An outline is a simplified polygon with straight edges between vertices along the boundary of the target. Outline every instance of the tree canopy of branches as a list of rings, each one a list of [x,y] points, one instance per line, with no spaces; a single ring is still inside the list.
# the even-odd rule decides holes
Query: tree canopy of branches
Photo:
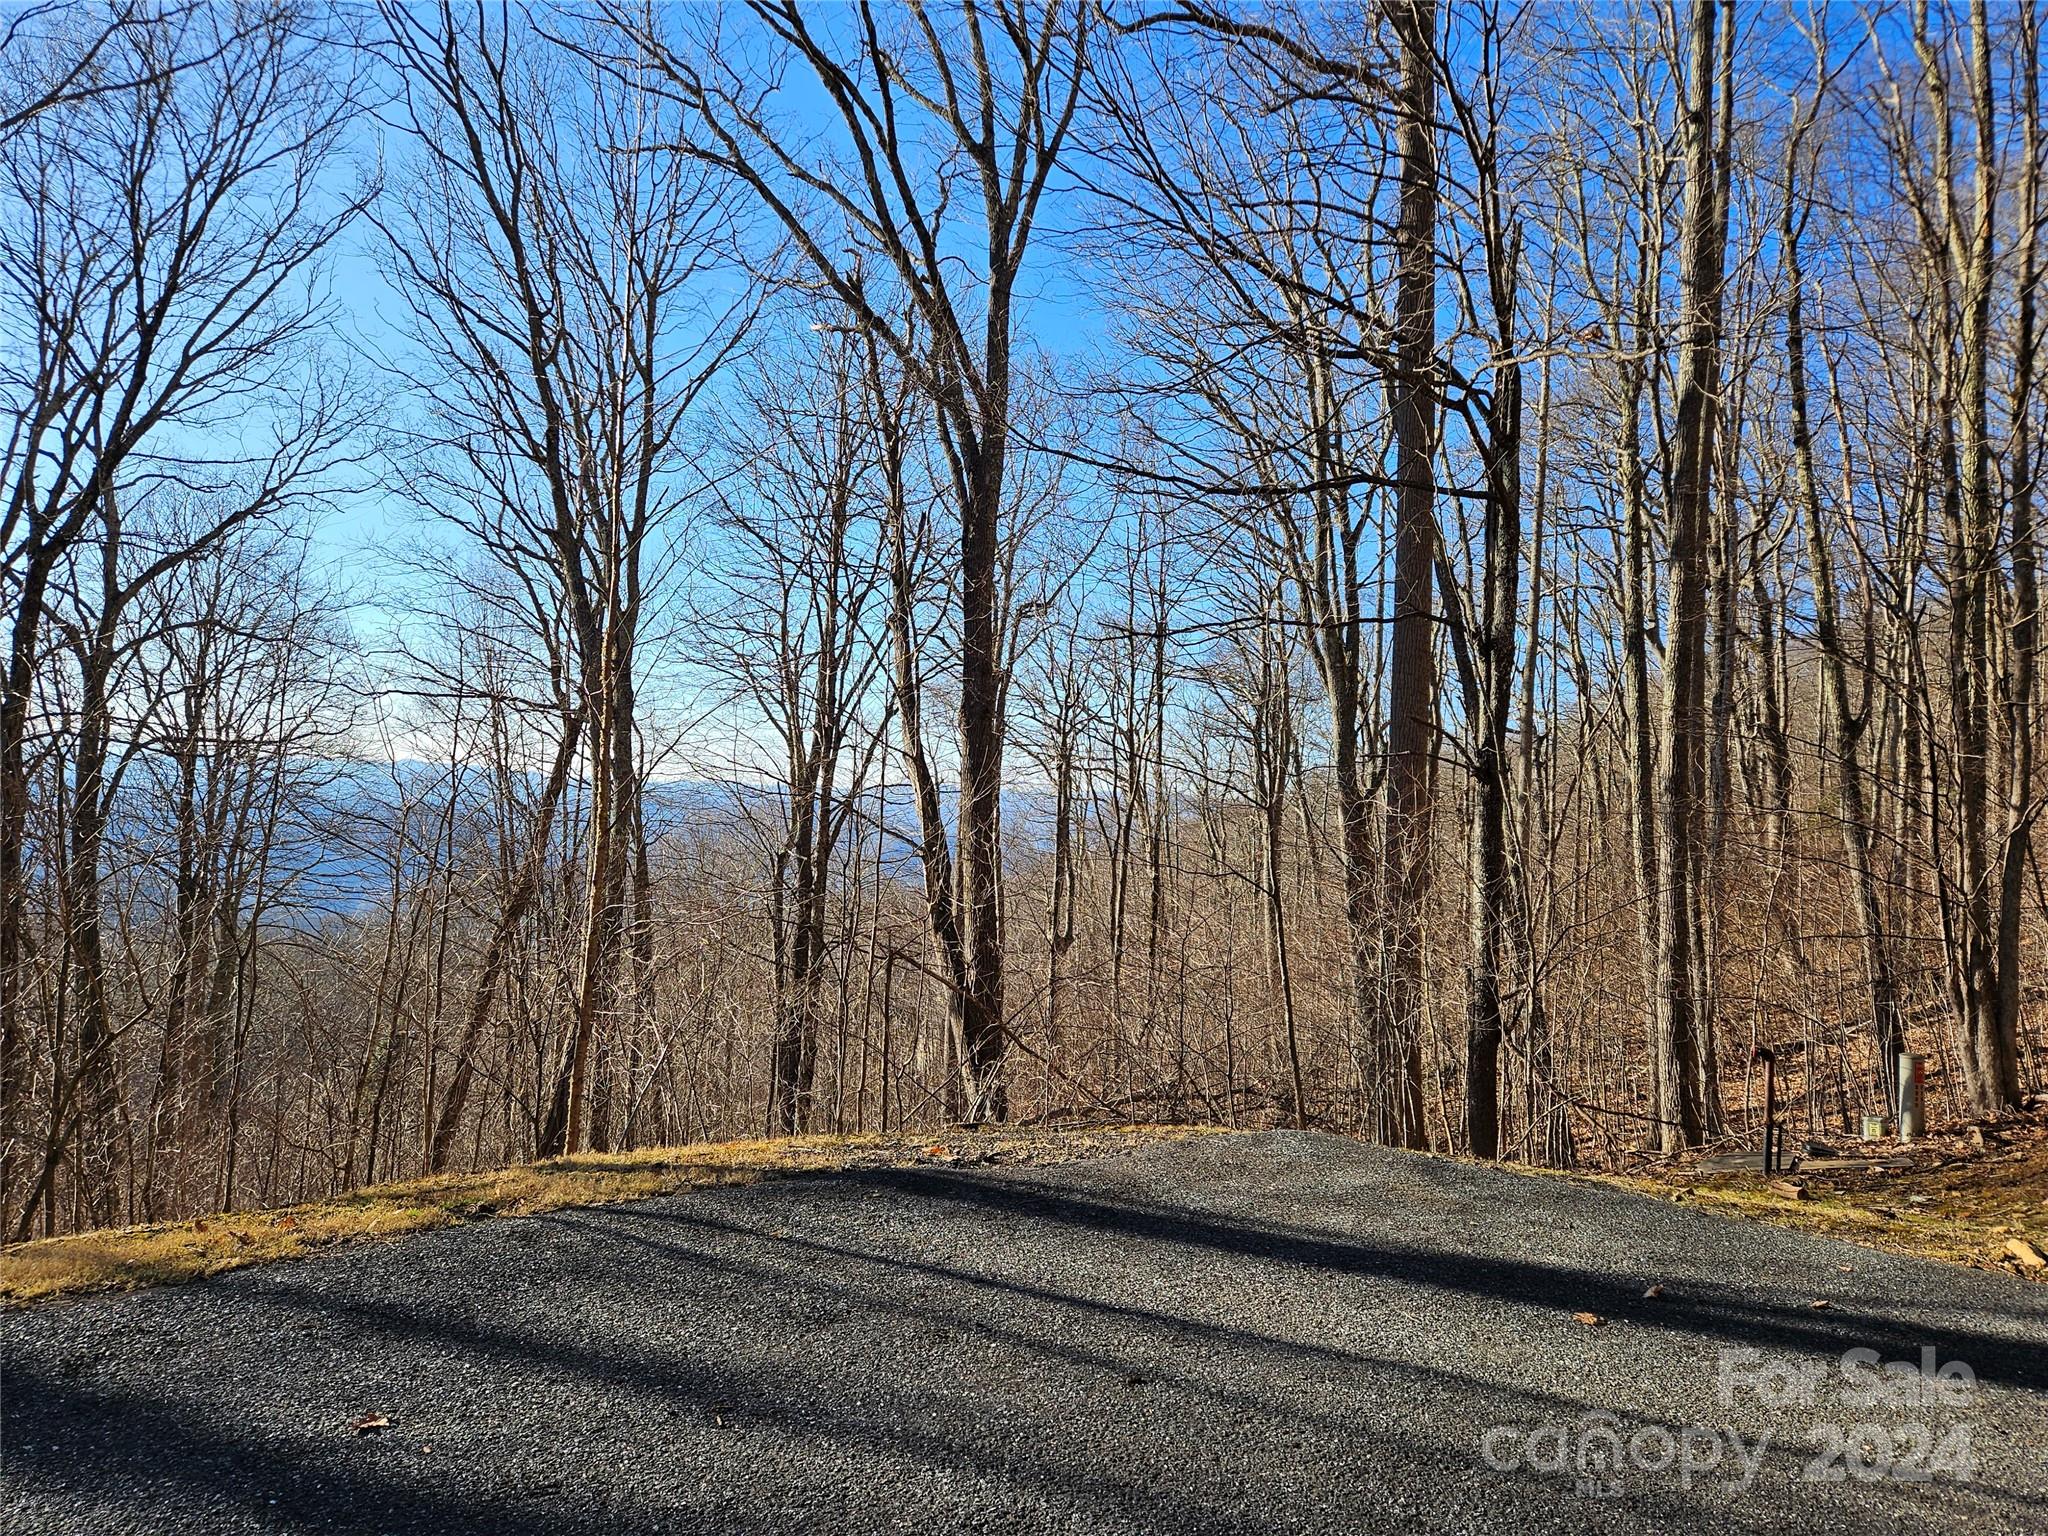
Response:
[[[1925,1057],[1939,1113],[1997,1118],[2043,1088],[2039,476],[2044,173],[2040,0],[1861,8],[1700,0],[1113,0],[741,0],[695,6],[51,4],[0,27],[0,310],[7,669],[0,701],[0,1237],[302,1198],[410,1173],[708,1138],[1085,1117],[1319,1126],[1487,1158],[1611,1166],[1760,1134],[1762,1052],[1810,1135],[1894,1109],[1901,1054]]]

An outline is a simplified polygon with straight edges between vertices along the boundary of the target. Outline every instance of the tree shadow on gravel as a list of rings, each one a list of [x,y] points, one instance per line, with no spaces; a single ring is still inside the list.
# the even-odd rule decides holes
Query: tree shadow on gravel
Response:
[[[1001,1215],[1030,1217],[1077,1228],[1197,1247],[1232,1255],[1554,1309],[1567,1315],[1583,1311],[1645,1327],[1704,1337],[1734,1346],[1832,1356],[1860,1346],[1878,1350],[1886,1359],[1918,1359],[1921,1346],[1930,1343],[1970,1365],[1977,1378],[2034,1391],[2048,1390],[2048,1308],[2039,1314],[2007,1312],[2017,1328],[2033,1329],[2032,1339],[1972,1330],[1922,1330],[1845,1308],[1816,1309],[1794,1292],[1760,1303],[1741,1294],[1771,1287],[1769,1275],[1751,1278],[1742,1286],[1694,1277],[1650,1299],[1643,1294],[1651,1275],[1628,1276],[1542,1261],[1506,1259],[1481,1252],[1363,1242],[1309,1229],[1218,1216],[1184,1206],[1079,1194],[1070,1188],[1015,1178],[985,1179],[948,1172],[905,1169],[862,1172],[849,1181]]]
[[[222,1389],[195,1408],[194,1380],[107,1391],[39,1361],[9,1358],[8,1475],[17,1488],[137,1509],[134,1529],[185,1530],[174,1511],[226,1502],[259,1528],[577,1535],[660,1528],[706,1533],[885,1527],[889,1511],[859,1502],[870,1472],[967,1477],[1051,1503],[1077,1527],[1242,1535],[1321,1515],[1335,1528],[1370,1519],[1370,1479],[1391,1499],[1417,1487],[1459,1491],[1459,1510],[1499,1530],[1578,1523],[1586,1530],[1783,1529],[1806,1449],[1773,1446],[1765,1474],[1776,1494],[1634,1485],[1620,1502],[1575,1501],[1572,1473],[1488,1472],[1476,1450],[1485,1423],[1571,1423],[1597,1407],[1582,1397],[1267,1331],[1247,1316],[1204,1317],[1120,1288],[1127,1257],[1175,1273],[1174,1249],[1621,1319],[1723,1342],[1832,1356],[1858,1344],[1910,1359],[1925,1337],[1856,1315],[1800,1315],[1699,1282],[1654,1303],[1631,1281],[1574,1267],[1382,1244],[1018,1178],[885,1169],[831,1180],[825,1224],[799,1218],[774,1188],[530,1218],[509,1272],[490,1269],[503,1228],[443,1233],[445,1243],[477,1242],[477,1285],[388,1292],[371,1266],[305,1264],[158,1298],[158,1317],[203,1338],[209,1306],[267,1310],[277,1327],[239,1330],[204,1359]],[[520,1414],[545,1420],[567,1385],[615,1417],[576,1432],[559,1457],[590,1490],[491,1486],[496,1441],[456,1423],[435,1429],[437,1463],[412,1460],[394,1440],[278,1438],[276,1404],[301,1401],[325,1354],[296,1358],[295,1316],[345,1328],[354,1359],[420,1381],[452,1354],[478,1367]],[[1805,1511],[1842,1536],[1917,1524],[2025,1526],[2028,1494],[1984,1486],[1889,1490],[1884,1510],[1828,1502]],[[1069,1286],[1038,1276],[1003,1250],[1006,1236],[1032,1228],[1037,1247],[1089,1230],[1132,1242]],[[969,1253],[946,1260],[840,1234],[839,1216],[870,1196]],[[1991,1379],[2036,1389],[2048,1371],[2040,1345],[1952,1332],[1937,1340]],[[609,1489],[605,1445],[658,1450],[681,1504],[649,1507],[633,1484]],[[770,1486],[745,1508],[684,1495],[742,1467],[766,1467]],[[1331,1505],[1284,1458],[1303,1443],[1358,1462],[1330,1474]],[[1028,1435],[991,1406],[1032,1380],[1042,1384]],[[239,1420],[235,1403],[254,1377],[267,1412]],[[1367,1529],[1431,1528],[1385,1508]],[[817,1508],[835,1496],[870,1518],[835,1521]],[[913,1507],[903,1528],[941,1528]],[[449,1412],[423,1390],[417,1413]],[[1223,1484],[1242,1463],[1254,1483]]]
[[[368,1460],[357,1466],[268,1449],[213,1416],[127,1392],[112,1397],[40,1369],[9,1367],[9,1474],[18,1489],[61,1485],[116,1504],[138,1484],[159,1522],[136,1521],[137,1530],[180,1529],[170,1511],[231,1488],[251,1490],[228,1506],[288,1520],[290,1529],[583,1536],[643,1528],[632,1512],[562,1516],[563,1501],[551,1498],[525,1508],[503,1499],[484,1507],[420,1482],[411,1470]],[[1264,1525],[1183,1497],[1171,1489],[1017,1456],[1014,1447],[977,1444],[970,1425],[940,1423],[939,1416],[892,1411],[884,1420],[856,1418],[829,1407],[840,1383],[826,1360],[807,1373],[761,1372],[662,1357],[642,1339],[590,1346],[464,1317],[449,1319],[417,1304],[272,1293],[263,1300],[280,1308],[300,1304],[356,1323],[364,1343],[392,1353],[449,1347],[518,1376],[574,1377],[608,1394],[689,1407],[698,1424],[715,1421],[729,1433],[755,1432],[933,1468],[962,1468],[1065,1500],[1111,1528],[1254,1536]],[[772,1532],[789,1526],[770,1501],[752,1517],[723,1521],[698,1509],[677,1514],[678,1530]],[[131,1441],[149,1448],[121,1464],[83,1449]],[[881,1310],[897,1325],[910,1309],[893,1302]],[[863,1303],[842,1287],[819,1285],[811,1289]],[[603,1462],[592,1460],[587,1475],[602,1482]],[[710,1461],[692,1471],[714,1474],[721,1469]],[[910,1510],[905,1529],[925,1528]]]
[[[1372,1377],[1390,1399],[1419,1405],[1482,1398],[1495,1421],[1519,1425],[1573,1425],[1599,1415],[1626,1437],[1647,1426],[1683,1427],[1681,1420],[1642,1413],[1616,1413],[1590,1399],[1412,1361],[1377,1358],[1339,1347],[1037,1285],[975,1269],[861,1249],[780,1228],[769,1230],[651,1203],[605,1211],[593,1241],[626,1241],[670,1260],[753,1274],[763,1283],[846,1298],[849,1286],[796,1277],[789,1271],[711,1256],[704,1244],[749,1239],[815,1256],[819,1272],[843,1272],[850,1266],[957,1283],[960,1295],[990,1294],[1014,1304],[1001,1314],[1013,1324],[904,1302],[899,1293],[865,1298],[868,1305],[901,1321],[936,1321],[987,1340],[1119,1373],[1130,1358],[1081,1346],[1075,1326],[1052,1323],[1034,1333],[1021,1310],[1035,1305],[1078,1312],[1112,1326],[1132,1325],[1175,1340],[1188,1337],[1228,1350],[1235,1374],[1209,1382],[1149,1365],[1163,1383],[1210,1402],[1210,1412],[1239,1423],[1248,1412],[1329,1433],[1357,1432],[1355,1412],[1308,1412],[1243,1386],[1285,1362],[1325,1376]],[[1632,1488],[1628,1508],[1655,1529],[1691,1529],[1709,1518],[1716,1528],[1748,1528],[1722,1501],[1680,1490]],[[1477,1463],[1478,1438],[1488,1418],[1452,1414],[1452,1433],[1427,1437],[1429,1414],[1417,1413],[1397,1437],[1397,1461],[1419,1453],[1418,1466],[1440,1461],[1447,1450]],[[1966,1488],[1950,1487],[1991,1517],[2024,1520],[2039,1504],[2038,1493],[2002,1488],[1976,1476]],[[1797,1481],[1813,1459],[1812,1445],[1772,1442],[1761,1449],[1760,1476],[1783,1484]],[[1841,1535],[1864,1530],[1895,1532],[1922,1488],[1893,1486],[1899,1503],[1867,1526],[1844,1510],[1829,1511],[1826,1528]],[[1523,1478],[1524,1490],[1543,1488],[1530,1513],[1540,1524],[1556,1519],[1559,1493],[1574,1493],[1575,1475],[1568,1470],[1560,1481]],[[664,1241],[621,1230],[627,1222],[687,1228],[699,1241]],[[1151,1229],[1110,1223],[1102,1229],[1120,1236],[1155,1235]],[[1783,1515],[1753,1509],[1762,1529],[1780,1529]],[[1486,1502],[1496,1516],[1513,1503],[1496,1489]],[[1595,1505],[1586,1508],[1586,1529],[1603,1528]],[[1387,1433],[1375,1427],[1372,1440],[1384,1448]],[[1148,1215],[1176,1208],[1145,1205]],[[1519,1528],[1511,1517],[1499,1529]]]
[[[1143,1469],[1163,1448],[1198,1457],[1215,1425],[1277,1420],[1351,1433],[1392,1492],[1461,1464],[1480,1500],[1474,1446],[1437,1431],[1423,1414],[1365,1436],[1344,1419],[1300,1414],[1277,1391],[1221,1390],[1145,1360],[1154,1385],[1189,1395],[1186,1443],[1170,1449],[1141,1439],[1091,1466],[1042,1442],[1025,1451],[922,1400],[908,1375],[892,1383],[887,1407],[864,1415],[833,1406],[841,1367],[823,1352],[804,1369],[754,1369],[669,1354],[646,1333],[585,1344],[542,1329],[437,1311],[431,1303],[322,1294],[312,1287],[271,1285],[252,1304],[309,1308],[348,1321],[365,1351],[436,1358],[450,1347],[517,1380],[577,1378],[623,1414],[628,1404],[686,1405],[696,1426],[715,1419],[730,1434],[765,1433],[777,1446],[810,1443],[834,1452],[820,1473],[879,1460],[961,1470],[1053,1497],[1108,1529],[1247,1536],[1283,1525],[1292,1493],[1293,1515],[1314,1514],[1312,1489],[1239,1489],[1229,1509],[1164,1484]],[[40,1373],[9,1381],[35,1404],[13,1427],[12,1475],[30,1482],[92,1480],[61,1448],[66,1434],[148,1448],[103,1471],[141,1486],[154,1510],[180,1509],[229,1489],[248,1490],[228,1505],[281,1521],[287,1529],[583,1536],[650,1527],[650,1512],[572,1497],[474,1499],[428,1481],[438,1469],[393,1458],[391,1441],[347,1442],[321,1455],[269,1445],[216,1416],[125,1393],[113,1398]],[[916,1319],[1083,1366],[1128,1373],[1133,1357],[1091,1348],[1067,1328],[1037,1333],[828,1279],[809,1279],[802,1289],[840,1302],[894,1332]],[[1674,1490],[1633,1488],[1625,1505],[1586,1505],[1586,1529],[1617,1522],[1626,1530],[1693,1529],[1709,1518],[1722,1530],[1774,1530],[1781,1516],[1768,1504],[1731,1507]],[[1519,1529],[1555,1517],[1573,1482],[1523,1473],[1485,1476],[1483,1500],[1498,1529]],[[628,1238],[645,1255],[667,1255],[636,1270],[643,1284],[710,1267],[787,1285],[788,1275],[677,1241]],[[751,1512],[675,1510],[672,1528],[706,1534],[792,1529],[770,1494]],[[1588,1410],[1577,1398],[1491,1388],[1497,1407],[1532,1420],[1572,1421]],[[1467,1383],[1449,1373],[1403,1365],[1404,1394],[1420,1402]],[[890,1265],[955,1280],[963,1296],[986,1298],[987,1284],[943,1265]],[[1114,1307],[1105,1323],[1176,1324],[1170,1314]],[[697,1234],[705,1241],[778,1240],[767,1234],[713,1224]],[[1245,1330],[1210,1329],[1255,1350],[1281,1343]],[[1829,1529],[1852,1536],[1893,1526],[1835,1517]],[[579,1456],[587,1481],[603,1486],[603,1458]],[[1139,1432],[1153,1441],[1176,1426],[1152,1417]],[[1117,1412],[1083,1400],[1113,1434]],[[745,1458],[745,1441],[719,1449],[718,1457]],[[734,1470],[707,1458],[691,1474]],[[1776,1469],[1789,1475],[1798,1457],[1776,1455]],[[1365,1510],[1328,1511],[1347,1525]],[[1281,1345],[1275,1357],[1301,1357],[1302,1347]],[[1079,1301],[1044,1289],[1042,1302]],[[143,1529],[183,1529],[171,1518]]]
[[[351,1447],[351,1461],[235,1431],[219,1414],[201,1416],[185,1404],[128,1390],[108,1394],[30,1362],[11,1358],[6,1371],[6,1500],[60,1489],[96,1511],[91,1521],[36,1528],[84,1532],[211,1530],[240,1515],[252,1529],[493,1534],[497,1536],[615,1536],[621,1526],[601,1513],[512,1498],[484,1502],[435,1483],[435,1469],[397,1466],[392,1443],[369,1439]]]

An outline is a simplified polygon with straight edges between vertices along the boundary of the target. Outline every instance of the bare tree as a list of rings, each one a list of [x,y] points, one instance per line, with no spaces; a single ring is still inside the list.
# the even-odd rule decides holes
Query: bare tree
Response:
[[[764,778],[775,787],[764,810],[768,911],[778,1007],[767,1102],[770,1133],[797,1134],[810,1130],[829,967],[828,911],[835,860],[865,796],[885,722],[867,718],[883,656],[879,625],[884,507],[872,448],[873,411],[890,403],[872,399],[860,339],[819,321],[822,346],[768,358],[745,378],[721,428],[732,470],[719,478],[716,521],[722,558],[699,624],[709,668],[725,678],[740,709],[764,723],[779,752]],[[754,788],[747,773],[737,790],[745,805]]]
[[[1093,9],[1081,0],[965,6],[944,19],[921,7],[890,17],[863,2],[846,29],[818,30],[797,0],[760,0],[749,6],[757,36],[720,38],[715,20],[700,37],[659,36],[640,13],[607,8],[633,56],[651,57],[690,116],[682,138],[690,154],[741,182],[799,253],[807,271],[892,358],[930,403],[945,448],[959,533],[958,828],[950,876],[934,891],[935,947],[947,973],[965,1119],[1004,1118],[1005,1009],[1001,872],[1004,652],[1000,559],[1010,460],[1018,287],[1047,184],[1062,154],[1081,94]],[[806,132],[776,114],[771,70],[744,63],[748,49],[766,45],[816,78],[838,140],[821,155]],[[944,837],[934,801],[919,797],[928,848]],[[872,269],[901,293],[901,304],[881,300]],[[934,161],[921,139],[935,133],[949,152]],[[901,697],[897,705],[907,735],[915,706]],[[841,153],[858,172],[844,177],[831,168]],[[963,230],[953,212],[962,203],[976,222]]]
[[[0,529],[12,617],[5,691],[0,696],[0,1116],[0,1199],[12,1196],[23,1067],[20,1025],[28,994],[23,930],[29,713],[57,584],[68,581],[73,600],[66,640],[81,679],[81,750],[71,756],[77,796],[67,879],[86,1077],[101,1112],[112,1104],[110,1032],[98,946],[98,860],[108,800],[107,754],[122,751],[109,710],[125,614],[155,583],[244,524],[278,515],[333,468],[348,425],[333,374],[308,365],[326,309],[310,280],[319,258],[361,206],[362,193],[336,195],[342,131],[359,106],[353,81],[304,16],[280,9],[255,29],[205,8],[128,24],[100,43],[97,67],[120,72],[135,88],[51,104],[0,142],[7,211],[0,237],[1,296],[28,343],[6,369],[10,428]],[[198,494],[218,515],[160,540],[129,535],[154,498],[176,490]]]
[[[645,927],[632,872],[644,859],[636,738],[637,645],[665,527],[690,486],[675,484],[679,428],[691,405],[745,336],[757,298],[719,296],[706,281],[728,205],[721,185],[688,159],[649,152],[678,129],[648,80],[609,74],[584,87],[568,77],[573,57],[524,23],[447,0],[434,11],[387,7],[385,44],[404,89],[405,121],[423,173],[381,222],[392,272],[413,313],[413,340],[432,370],[419,378],[435,425],[424,434],[422,483],[445,492],[436,509],[461,523],[534,594],[539,624],[559,606],[570,642],[559,712],[581,730],[591,792],[585,905],[576,999],[539,1141],[549,1154],[578,1148],[584,1133],[592,1048],[600,1019],[635,994],[621,978],[621,958]],[[581,95],[576,114],[552,104]]]

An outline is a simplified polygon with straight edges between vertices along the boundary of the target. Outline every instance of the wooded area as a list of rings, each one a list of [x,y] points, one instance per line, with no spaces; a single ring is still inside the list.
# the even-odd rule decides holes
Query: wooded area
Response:
[[[0,36],[0,526],[9,645],[0,715],[0,1239],[308,1198],[418,1172],[740,1135],[1080,1117],[1318,1126],[1400,1144],[1567,1167],[1756,1133],[1759,1047],[1774,1050],[1793,1135],[1842,1136],[1883,1106],[1899,1049],[1927,1052],[1937,1113],[1991,1116],[2043,1085],[2048,899],[2038,832],[2044,168],[2041,4],[1934,0],[1852,7],[1701,0],[964,0],[954,5],[304,4],[119,0],[16,9]]]

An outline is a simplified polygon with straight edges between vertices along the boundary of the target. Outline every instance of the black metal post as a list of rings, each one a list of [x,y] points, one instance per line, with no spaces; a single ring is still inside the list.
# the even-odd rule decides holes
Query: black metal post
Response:
[[[1765,1072],[1765,1110],[1762,1155],[1762,1168],[1767,1175],[1776,1172],[1779,1159],[1778,1132],[1776,1118],[1775,1089],[1775,1055],[1769,1048],[1757,1047],[1752,1060],[1762,1061]]]

